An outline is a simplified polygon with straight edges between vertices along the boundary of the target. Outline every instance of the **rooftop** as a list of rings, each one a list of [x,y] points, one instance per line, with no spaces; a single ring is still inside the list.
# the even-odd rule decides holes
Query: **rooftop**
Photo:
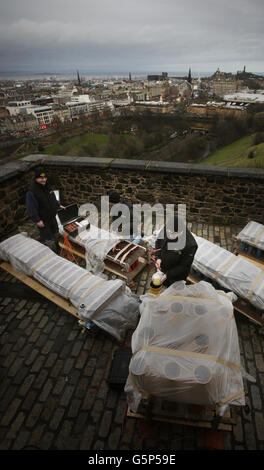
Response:
[[[237,408],[237,423],[231,432],[213,431],[202,428],[156,421],[150,422],[128,417],[125,392],[109,387],[107,379],[114,352],[118,349],[130,347],[131,331],[121,345],[100,330],[83,331],[74,317],[28,288],[1,269],[0,312],[2,378],[0,386],[0,450],[34,449],[39,450],[134,450],[169,451],[203,449],[252,450],[264,450],[264,379],[263,338],[259,327],[239,313],[235,313],[239,337],[242,364],[248,372],[256,378],[256,383],[245,383],[248,408]],[[231,250],[233,235],[238,234],[242,227],[213,225],[191,222],[188,227],[195,233]],[[134,293],[141,295],[148,291],[152,270],[147,266],[135,279]],[[22,226],[33,237],[31,221]]]
[[[242,101],[250,103],[253,102],[258,102],[256,103],[264,102],[264,94],[262,93],[250,93],[240,92],[242,93],[237,92],[239,93],[228,94],[224,96],[224,100],[227,101]]]

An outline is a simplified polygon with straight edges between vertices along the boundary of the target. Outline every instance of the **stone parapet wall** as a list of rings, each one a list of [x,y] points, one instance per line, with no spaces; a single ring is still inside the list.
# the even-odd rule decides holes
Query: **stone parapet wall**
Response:
[[[25,204],[25,196],[26,190],[32,178],[32,171],[30,174],[30,169],[32,165],[28,164],[25,162],[19,161],[0,166],[0,238],[1,240],[6,237],[11,233],[27,218],[27,214]]]
[[[190,221],[225,224],[243,224],[250,220],[255,220],[263,224],[264,204],[263,200],[264,190],[264,171],[260,169],[248,169],[229,167],[222,167],[164,162],[150,162],[134,160],[71,157],[36,155],[30,155],[14,163],[2,166],[0,171],[1,193],[0,220],[0,236],[2,240],[28,217],[25,205],[25,193],[28,186],[33,177],[33,168],[39,164],[45,167],[50,181],[55,189],[60,190],[61,202],[66,205],[76,201],[79,205],[88,202],[93,203],[100,208],[100,195],[106,195],[111,188],[117,190],[125,200],[141,204],[148,203],[152,206],[156,203],[167,204],[186,204],[187,218]]]

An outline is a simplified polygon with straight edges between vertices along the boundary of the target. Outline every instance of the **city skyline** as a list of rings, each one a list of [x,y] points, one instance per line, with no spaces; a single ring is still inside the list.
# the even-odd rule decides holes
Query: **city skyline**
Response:
[[[95,3],[91,0],[59,0],[55,2],[48,0],[43,4],[40,0],[10,0],[6,2],[0,0],[0,74],[11,72],[34,73],[73,73],[78,69],[84,74],[142,74],[166,71],[170,74],[188,71],[191,66],[192,73],[201,74],[213,72],[218,68],[222,71],[235,73],[246,65],[247,71],[255,73],[264,73],[263,43],[264,38],[263,23],[264,3],[260,0],[235,0],[231,3],[226,0],[200,0],[199,4],[193,0],[144,0],[131,2],[127,0],[99,0]]]

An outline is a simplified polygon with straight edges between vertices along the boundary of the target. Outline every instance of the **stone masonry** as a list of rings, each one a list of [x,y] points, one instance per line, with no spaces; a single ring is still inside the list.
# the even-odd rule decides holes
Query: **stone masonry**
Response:
[[[59,190],[62,203],[66,205],[75,202],[79,204],[90,202],[100,206],[100,197],[107,194],[110,189],[116,189],[124,199],[141,205],[146,204],[186,204],[187,216],[189,221],[196,220],[207,223],[228,224],[244,224],[249,220],[263,222],[264,195],[264,170],[258,169],[228,168],[212,166],[161,162],[148,162],[144,161],[100,158],[70,157],[35,155],[31,155],[16,162],[4,165],[0,169],[1,195],[0,214],[0,239],[4,238],[13,229],[14,225],[19,226],[27,217],[25,202],[25,194],[28,186],[33,177],[33,168],[39,164],[44,166],[54,188]]]

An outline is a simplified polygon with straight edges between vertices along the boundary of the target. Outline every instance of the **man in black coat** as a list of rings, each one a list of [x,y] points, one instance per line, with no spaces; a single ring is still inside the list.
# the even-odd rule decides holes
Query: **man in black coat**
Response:
[[[64,208],[56,198],[55,194],[48,182],[46,174],[43,168],[35,168],[35,177],[26,194],[26,205],[31,218],[38,228],[40,236],[40,241],[51,248],[53,251],[57,252],[58,247],[57,245],[59,233],[56,215],[59,208]]]
[[[186,232],[186,242],[184,247],[180,250],[170,249],[169,243],[172,244],[178,241],[181,234],[178,230],[180,227],[178,217],[174,217],[174,229],[169,228],[167,225],[161,230],[156,241],[155,248],[157,250],[155,254],[159,268],[164,274],[163,281],[163,286],[168,287],[176,281],[184,280],[186,281],[188,275],[196,252],[198,247],[194,237],[184,224],[183,228]]]

